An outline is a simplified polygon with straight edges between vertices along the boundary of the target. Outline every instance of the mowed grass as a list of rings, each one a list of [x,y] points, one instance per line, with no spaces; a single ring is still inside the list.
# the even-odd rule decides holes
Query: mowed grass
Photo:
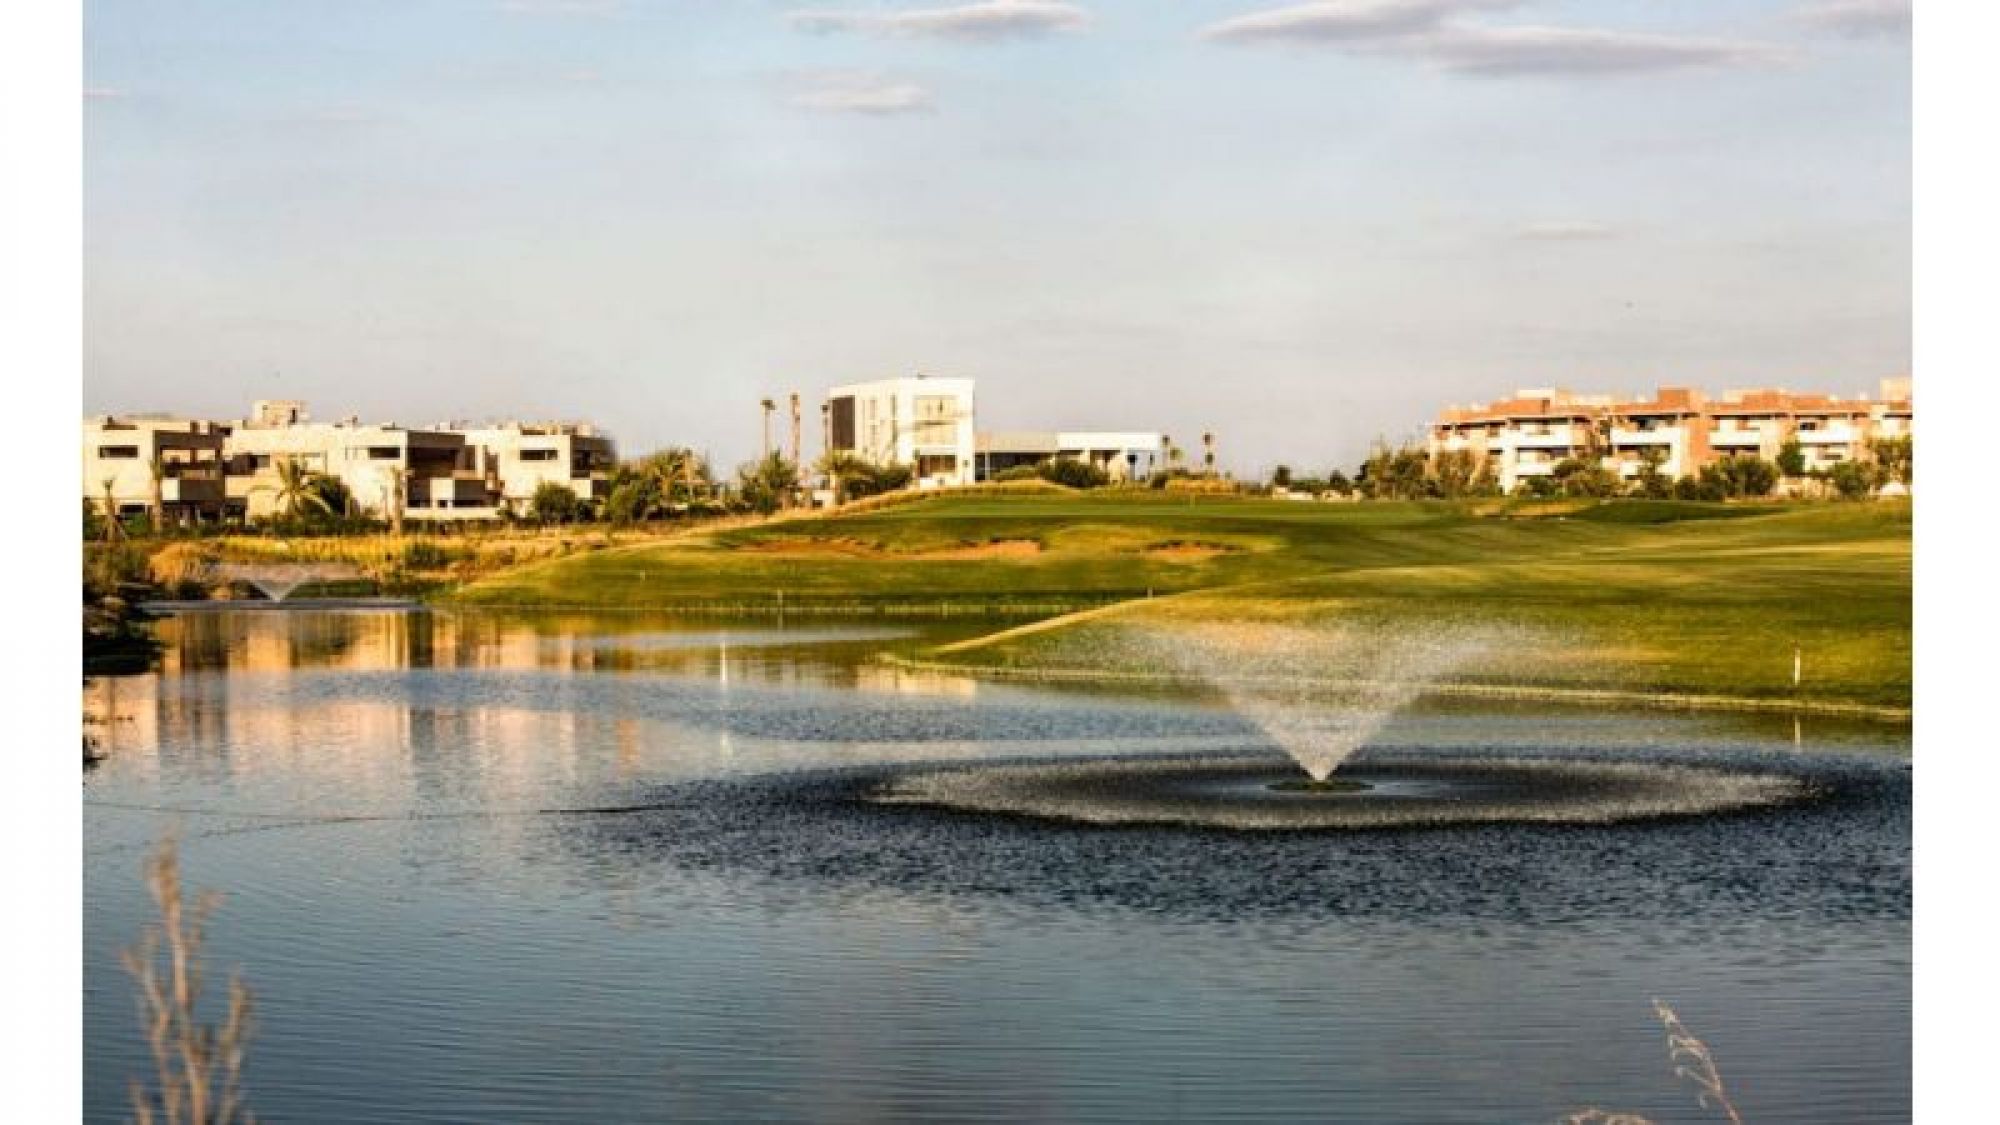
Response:
[[[1115,643],[1119,630],[1145,627],[1153,617],[1405,630],[1483,626],[1511,640],[1454,676],[1480,683],[1759,698],[1801,698],[1905,707],[1910,699],[1911,540],[1909,504],[1737,507],[1635,502],[1542,505],[1332,504],[1108,492],[1059,495],[942,497],[848,516],[796,519],[662,543],[609,549],[503,572],[459,592],[467,604],[593,608],[753,608],[783,602],[792,611],[923,612],[1026,610],[1052,616],[1043,625],[954,646],[942,656],[955,662],[1063,669],[1119,664],[1130,647]],[[1803,652],[1804,683],[1793,691],[1793,646]]]

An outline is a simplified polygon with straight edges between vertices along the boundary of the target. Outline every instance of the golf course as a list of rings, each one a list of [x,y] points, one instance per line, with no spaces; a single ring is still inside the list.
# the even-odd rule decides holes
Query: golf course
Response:
[[[1907,502],[1712,505],[1661,501],[1310,503],[1278,499],[1049,488],[967,491],[612,547],[512,567],[459,588],[447,597],[456,606],[735,613],[993,616],[994,631],[925,652],[922,663],[1006,676],[1144,678],[1171,674],[1122,637],[1177,627],[1226,624],[1390,637],[1479,633],[1493,639],[1439,680],[1439,690],[1656,700],[1693,706],[1785,706],[1906,717],[1911,700],[1911,505]]]

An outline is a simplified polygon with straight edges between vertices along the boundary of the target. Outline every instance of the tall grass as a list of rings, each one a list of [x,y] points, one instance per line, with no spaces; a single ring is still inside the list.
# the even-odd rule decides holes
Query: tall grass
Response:
[[[254,1122],[241,1093],[240,1076],[252,1025],[252,995],[237,975],[230,978],[225,1018],[219,1026],[203,1022],[199,1010],[204,983],[203,956],[204,924],[221,899],[212,891],[187,901],[181,881],[176,842],[169,836],[145,865],[146,883],[159,911],[159,924],[147,927],[137,944],[124,952],[123,962],[138,986],[140,1016],[156,1070],[152,1088],[134,1078],[131,1091],[135,1119],[142,1125],[231,1125]]]
[[[1657,998],[1653,1000],[1655,1011],[1666,1032],[1670,1063],[1674,1076],[1694,1086],[1699,1107],[1716,1112],[1733,1125],[1743,1125],[1742,1118],[1725,1090],[1711,1051],[1705,1042],[1688,1030],[1669,1006]],[[1652,1119],[1636,1114],[1608,1111],[1595,1106],[1570,1113],[1561,1119],[1563,1125],[1656,1125]]]

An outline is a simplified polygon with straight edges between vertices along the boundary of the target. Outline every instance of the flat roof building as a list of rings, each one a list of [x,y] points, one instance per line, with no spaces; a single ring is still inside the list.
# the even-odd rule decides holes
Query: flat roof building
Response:
[[[926,488],[971,484],[975,482],[974,380],[961,378],[936,378],[921,375],[836,386],[828,392],[827,444],[830,452],[851,454],[873,465],[909,465],[915,486]]]

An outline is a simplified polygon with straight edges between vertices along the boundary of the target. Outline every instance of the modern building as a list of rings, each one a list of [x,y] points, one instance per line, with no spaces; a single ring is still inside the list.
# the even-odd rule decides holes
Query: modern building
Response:
[[[1869,456],[1872,440],[1910,435],[1913,415],[1910,379],[1883,379],[1878,397],[1845,398],[1775,389],[1733,390],[1714,398],[1688,387],[1662,387],[1650,399],[1624,399],[1605,395],[1585,396],[1550,388],[1517,391],[1514,397],[1488,404],[1448,408],[1431,427],[1429,447],[1433,459],[1447,452],[1469,452],[1490,471],[1502,490],[1511,492],[1528,478],[1552,473],[1556,465],[1571,459],[1599,464],[1629,479],[1642,473],[1649,462],[1670,479],[1692,475],[1726,456],[1745,455],[1774,460],[1788,442],[1797,441],[1809,472]]]
[[[1137,480],[1164,466],[1166,451],[1166,435],[1154,432],[1018,431],[978,434],[975,440],[977,480],[985,481],[1011,468],[1042,465],[1060,459],[1083,461],[1102,470],[1114,481]]]
[[[82,424],[82,482],[84,498],[101,505],[108,499],[120,516],[150,514],[158,503],[164,523],[175,524],[216,521],[225,516],[226,502],[223,467],[227,429],[205,421],[157,414],[87,418]]]
[[[830,452],[851,454],[874,465],[909,465],[915,486],[926,488],[971,484],[975,482],[974,380],[958,378],[935,378],[921,375],[837,386],[828,392],[827,444]]]
[[[550,482],[569,488],[585,502],[604,500],[616,459],[615,442],[586,423],[536,423],[506,422],[488,426],[453,425],[449,430],[461,434],[475,453],[475,465],[497,483],[497,503],[517,515],[525,515],[537,489]]]
[[[257,403],[249,418],[229,426],[226,439],[227,489],[231,511],[253,520],[280,514],[284,505],[279,466],[289,462],[342,481],[360,513],[386,519],[398,512],[409,521],[495,518],[497,479],[482,465],[479,450],[468,443],[464,434],[446,430],[414,430],[390,424],[363,424],[352,418],[335,423],[312,423],[297,403]]]
[[[299,400],[260,400],[241,421],[216,422],[148,415],[92,418],[83,423],[83,495],[101,504],[107,488],[122,515],[150,512],[155,501],[154,464],[161,466],[158,496],[168,523],[278,515],[284,504],[279,466],[291,463],[340,480],[352,497],[357,514],[417,521],[493,520],[507,511],[523,515],[536,489],[548,481],[564,485],[589,502],[602,499],[617,458],[614,440],[587,423],[509,423],[475,426],[460,424],[420,429],[348,419],[334,423],[314,423]]]

